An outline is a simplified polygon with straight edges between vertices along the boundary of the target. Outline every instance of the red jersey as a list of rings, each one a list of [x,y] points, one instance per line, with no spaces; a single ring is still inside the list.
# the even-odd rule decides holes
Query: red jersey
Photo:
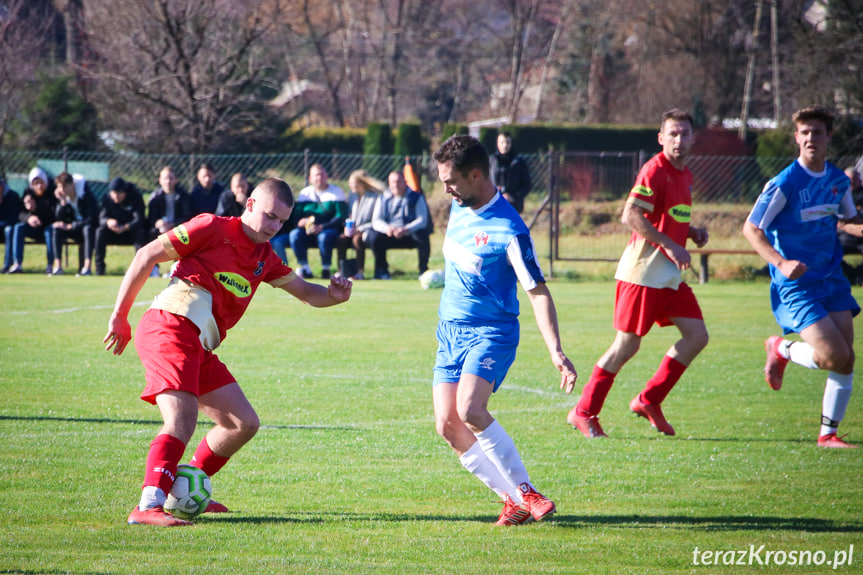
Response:
[[[691,196],[692,174],[688,168],[677,170],[661,152],[643,165],[626,202],[646,209],[646,218],[658,231],[668,236],[676,243],[685,247],[688,236],[691,217]],[[680,271],[659,247],[633,232],[617,268],[616,279],[648,287],[661,288],[676,288],[682,280]]]
[[[200,328],[203,342],[210,319],[214,320],[219,339],[205,344],[206,349],[213,349],[224,339],[226,332],[238,322],[247,308],[258,286],[263,282],[279,287],[295,279],[296,275],[274,252],[269,243],[254,244],[245,233],[240,218],[215,216],[211,214],[201,214],[161,235],[159,240],[169,255],[179,261],[173,273],[171,284],[157,298],[153,307],[188,317]]]

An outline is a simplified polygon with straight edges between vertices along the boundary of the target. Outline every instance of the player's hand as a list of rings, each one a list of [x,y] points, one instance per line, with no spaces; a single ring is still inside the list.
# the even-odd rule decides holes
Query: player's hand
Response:
[[[341,277],[332,277],[327,289],[329,297],[338,302],[341,303],[348,301],[352,291],[352,282],[349,278]]]
[[[665,249],[665,253],[678,269],[685,270],[689,268],[691,263],[691,257],[688,251],[683,247],[678,244],[674,243],[670,247]]]
[[[703,228],[698,228],[690,227],[689,236],[699,249],[708,243],[709,238],[709,234],[707,230]]]
[[[783,260],[778,267],[779,271],[787,278],[791,280],[797,279],[809,270],[805,263],[797,260]]]
[[[113,313],[109,321],[108,332],[102,342],[107,344],[105,350],[110,352],[113,346],[113,355],[121,355],[131,339],[131,327],[126,317],[120,317]]]
[[[560,388],[568,394],[573,391],[577,378],[577,373],[572,363],[562,352],[555,357],[553,357],[553,361],[558,370],[561,372],[561,379]]]

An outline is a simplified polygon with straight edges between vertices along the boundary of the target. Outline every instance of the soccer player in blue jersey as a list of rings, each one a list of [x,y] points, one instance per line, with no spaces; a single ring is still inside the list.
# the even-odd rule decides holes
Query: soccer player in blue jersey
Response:
[[[833,448],[855,447],[837,435],[837,428],[844,416],[852,391],[854,360],[852,318],[860,312],[860,307],[852,296],[850,286],[841,269],[843,253],[837,234],[837,225],[861,222],[852,198],[849,179],[842,171],[826,161],[827,147],[832,134],[833,114],[824,107],[815,106],[800,109],[792,116],[799,153],[798,159],[766,184],[744,225],[743,234],[758,253],[768,262],[772,281],[770,292],[774,316],[785,334],[798,332],[803,342],[772,336],[765,341],[766,352],[765,379],[773,390],[781,389],[785,367],[789,361],[811,369],[823,369],[829,371],[823,399],[819,446]]]
[[[499,388],[515,358],[519,337],[517,283],[526,290],[541,334],[551,355],[552,362],[562,375],[561,388],[571,393],[577,377],[574,367],[562,350],[555,306],[537,261],[535,249],[528,229],[516,211],[494,187],[489,174],[489,156],[478,140],[469,136],[453,136],[447,140],[435,154],[440,179],[453,199],[443,250],[446,262],[444,287],[440,302],[437,334],[438,346],[433,381],[433,399],[437,431],[456,452],[463,466],[504,499],[504,508],[496,524],[511,526],[544,519],[554,514],[555,504],[534,488],[512,439],[488,411],[490,395]]]

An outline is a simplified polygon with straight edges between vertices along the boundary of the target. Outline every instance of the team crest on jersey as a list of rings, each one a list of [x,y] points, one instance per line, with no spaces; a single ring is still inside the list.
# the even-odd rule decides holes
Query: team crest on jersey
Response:
[[[484,358],[479,364],[481,368],[485,369],[490,370],[496,362],[493,358]]]
[[[246,278],[239,274],[231,272],[218,272],[215,274],[215,279],[225,287],[230,292],[234,295],[242,298],[251,296],[251,284]]]
[[[185,226],[181,224],[181,225],[175,227],[174,230],[175,235],[180,242],[185,245],[189,245],[189,236]]]
[[[483,231],[480,231],[475,234],[474,239],[475,239],[476,247],[485,246],[488,244],[488,240],[489,238],[488,234]]]
[[[691,206],[684,204],[680,204],[672,207],[668,211],[669,215],[676,221],[680,223],[689,223],[691,220]]]
[[[261,275],[263,272],[264,266],[264,262],[260,261],[259,261],[254,272],[254,275],[257,276]]]

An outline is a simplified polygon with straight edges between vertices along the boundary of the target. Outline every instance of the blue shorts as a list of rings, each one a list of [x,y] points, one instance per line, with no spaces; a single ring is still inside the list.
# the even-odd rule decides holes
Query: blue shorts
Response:
[[[771,303],[776,321],[786,334],[797,333],[821,320],[832,312],[851,311],[853,317],[860,313],[861,308],[851,294],[850,284],[838,267],[826,278],[804,283],[797,281],[781,284],[771,283]]]
[[[494,392],[499,388],[515,359],[519,338],[519,323],[515,322],[491,326],[487,325],[477,326],[446,321],[439,321],[437,331],[438,347],[434,369],[433,385],[440,383],[455,383],[459,381],[463,372],[483,378],[493,384]]]

